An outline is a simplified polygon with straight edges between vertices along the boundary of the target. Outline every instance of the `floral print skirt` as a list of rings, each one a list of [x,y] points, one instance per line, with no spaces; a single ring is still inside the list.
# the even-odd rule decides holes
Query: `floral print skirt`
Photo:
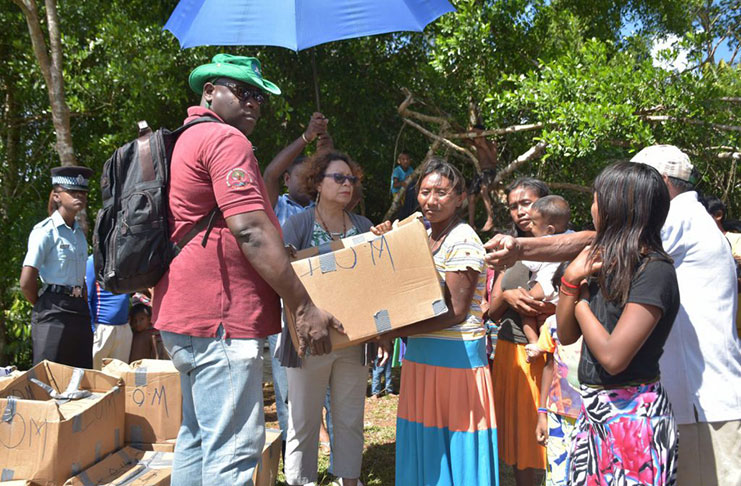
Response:
[[[582,385],[581,390],[583,402],[581,412],[577,420],[572,442],[568,468],[569,484],[589,486],[627,486],[640,485],[663,486],[675,485],[678,449],[677,427],[667,395],[659,383],[655,383],[612,389],[593,388]]]

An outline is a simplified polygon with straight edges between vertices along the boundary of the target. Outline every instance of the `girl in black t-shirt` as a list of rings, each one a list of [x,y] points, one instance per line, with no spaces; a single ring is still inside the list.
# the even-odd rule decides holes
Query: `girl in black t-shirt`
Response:
[[[579,378],[583,400],[581,413],[577,421],[569,458],[569,484],[644,485],[675,485],[677,458],[677,429],[669,401],[659,382],[659,359],[679,306],[679,295],[674,267],[670,258],[663,250],[660,231],[668,213],[670,196],[660,174],[648,165],[627,162],[610,165],[595,179],[592,212],[596,233],[594,244],[583,251],[566,269],[560,288],[561,294],[557,308],[558,337],[563,344],[571,344],[583,335],[583,345],[579,368]]]

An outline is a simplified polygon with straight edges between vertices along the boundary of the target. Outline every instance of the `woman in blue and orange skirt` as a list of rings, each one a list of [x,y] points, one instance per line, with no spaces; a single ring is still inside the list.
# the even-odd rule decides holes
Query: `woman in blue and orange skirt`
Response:
[[[496,426],[492,383],[488,369],[481,306],[485,284],[484,248],[474,230],[459,218],[458,212],[466,196],[463,178],[457,169],[443,160],[432,158],[422,171],[418,193],[418,201],[425,216],[430,223],[429,242],[448,310],[442,315],[392,332],[388,339],[409,335],[402,373],[397,421],[396,452],[396,485],[479,486],[498,485],[498,460]],[[378,234],[391,225],[387,222],[373,229]]]
[[[500,424],[498,439],[499,451],[503,462],[513,468],[516,486],[535,486],[546,465],[545,447],[537,442],[534,431],[538,421],[539,388],[546,359],[542,356],[529,361],[525,351],[528,340],[522,328],[522,315],[552,314],[555,310],[555,305],[533,299],[525,289],[530,278],[528,268],[519,262],[498,276],[490,296],[488,316],[499,323],[496,350],[492,367],[492,376],[497,416]],[[510,184],[507,190],[508,204],[514,232],[519,237],[530,237],[530,211],[532,204],[540,198],[549,195],[549,187],[539,179],[521,178]]]

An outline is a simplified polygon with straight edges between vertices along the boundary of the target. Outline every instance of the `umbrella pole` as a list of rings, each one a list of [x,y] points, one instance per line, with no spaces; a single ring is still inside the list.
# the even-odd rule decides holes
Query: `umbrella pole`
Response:
[[[316,47],[312,47],[311,62],[313,78],[315,95],[316,108],[317,112],[321,112],[320,103],[320,94],[318,78],[316,63]]]

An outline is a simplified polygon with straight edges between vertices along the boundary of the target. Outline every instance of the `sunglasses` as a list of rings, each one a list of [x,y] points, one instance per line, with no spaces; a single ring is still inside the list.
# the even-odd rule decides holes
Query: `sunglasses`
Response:
[[[249,99],[253,99],[260,105],[262,105],[268,101],[268,96],[260,90],[256,88],[250,88],[232,83],[222,80],[216,80],[211,84],[227,87],[242,103],[246,103]]]
[[[344,183],[345,181],[349,181],[353,185],[359,181],[358,177],[351,175],[346,175],[338,173],[331,173],[323,175],[326,177],[332,177],[335,182],[340,185]]]

